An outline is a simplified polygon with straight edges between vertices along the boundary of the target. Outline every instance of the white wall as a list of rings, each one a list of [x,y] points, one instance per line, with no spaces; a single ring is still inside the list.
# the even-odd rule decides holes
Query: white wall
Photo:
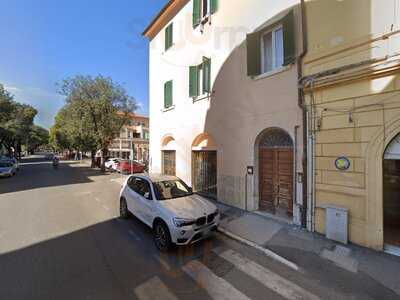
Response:
[[[207,132],[214,138],[218,148],[218,196],[220,200],[244,208],[244,180],[247,165],[256,165],[254,146],[257,136],[267,127],[282,127],[294,138],[294,127],[302,124],[301,111],[297,105],[297,70],[295,65],[282,72],[267,78],[256,80],[247,77],[246,50],[246,35],[261,27],[274,22],[285,15],[285,11],[293,7],[298,18],[300,1],[292,0],[232,0],[226,1],[220,0],[218,12],[212,16],[211,24],[206,24],[203,35],[199,29],[192,29],[192,0],[174,17],[174,46],[164,53],[164,29],[150,42],[150,126],[151,172],[161,172],[161,145],[164,136],[171,135],[175,138],[177,150],[177,175],[191,185],[191,147],[194,140],[200,133]],[[200,64],[203,56],[211,58],[211,74],[214,93],[211,98],[193,102],[189,95],[189,66]],[[163,112],[164,83],[169,80],[173,80],[173,89],[174,109]],[[253,178],[249,178],[248,189],[249,208],[257,209],[258,195]],[[300,127],[298,139],[300,150],[302,138]],[[297,33],[298,42],[300,46],[300,28]],[[297,160],[301,162],[301,152]],[[300,163],[297,170],[301,170]]]

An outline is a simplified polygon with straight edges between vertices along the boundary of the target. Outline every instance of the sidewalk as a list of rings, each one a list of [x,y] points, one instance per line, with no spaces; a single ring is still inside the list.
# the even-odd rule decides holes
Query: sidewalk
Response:
[[[330,240],[319,234],[311,233],[296,226],[269,217],[246,211],[216,202],[216,204],[221,212],[221,221],[220,228],[225,231],[256,244],[271,251],[289,261],[297,265],[300,269],[312,272],[323,272],[325,268],[326,264],[333,264],[351,274],[366,275],[388,288],[392,290],[400,296],[400,257],[393,256],[385,253],[376,251],[350,244],[346,245],[340,244]]]

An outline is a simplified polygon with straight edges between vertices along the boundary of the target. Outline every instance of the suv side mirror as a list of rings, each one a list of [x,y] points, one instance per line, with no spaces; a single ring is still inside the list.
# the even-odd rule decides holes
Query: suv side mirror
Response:
[[[144,199],[145,198],[149,200],[152,200],[150,194],[150,192],[146,192],[144,195]]]

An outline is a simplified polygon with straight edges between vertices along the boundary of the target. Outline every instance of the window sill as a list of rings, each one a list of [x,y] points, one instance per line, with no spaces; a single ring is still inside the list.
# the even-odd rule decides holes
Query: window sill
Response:
[[[258,80],[270,77],[288,70],[291,68],[291,63],[290,65],[284,66],[268,72],[255,76],[252,77],[253,80]]]
[[[192,99],[193,103],[194,103],[207,99],[211,99],[211,95],[215,92],[210,92],[212,93],[205,93],[201,95],[194,97],[192,97]]]
[[[163,108],[162,111],[163,112],[167,112],[175,109],[175,105],[173,105],[167,108]]]

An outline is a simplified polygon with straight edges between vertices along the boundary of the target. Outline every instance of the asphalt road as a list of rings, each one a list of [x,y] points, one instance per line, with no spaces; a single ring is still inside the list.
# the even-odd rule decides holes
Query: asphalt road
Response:
[[[341,270],[332,266],[322,266],[320,274],[306,270],[294,271],[266,257],[258,251],[231,240],[219,234],[212,238],[188,247],[173,249],[169,254],[160,254],[154,246],[151,231],[136,219],[121,220],[117,217],[119,185],[116,181],[118,174],[103,174],[82,164],[74,162],[62,162],[58,170],[53,169],[51,164],[40,157],[32,157],[24,160],[19,173],[13,178],[0,179],[0,299],[183,299],[396,299],[396,294],[366,278],[345,273]],[[321,272],[327,277],[322,281]]]

